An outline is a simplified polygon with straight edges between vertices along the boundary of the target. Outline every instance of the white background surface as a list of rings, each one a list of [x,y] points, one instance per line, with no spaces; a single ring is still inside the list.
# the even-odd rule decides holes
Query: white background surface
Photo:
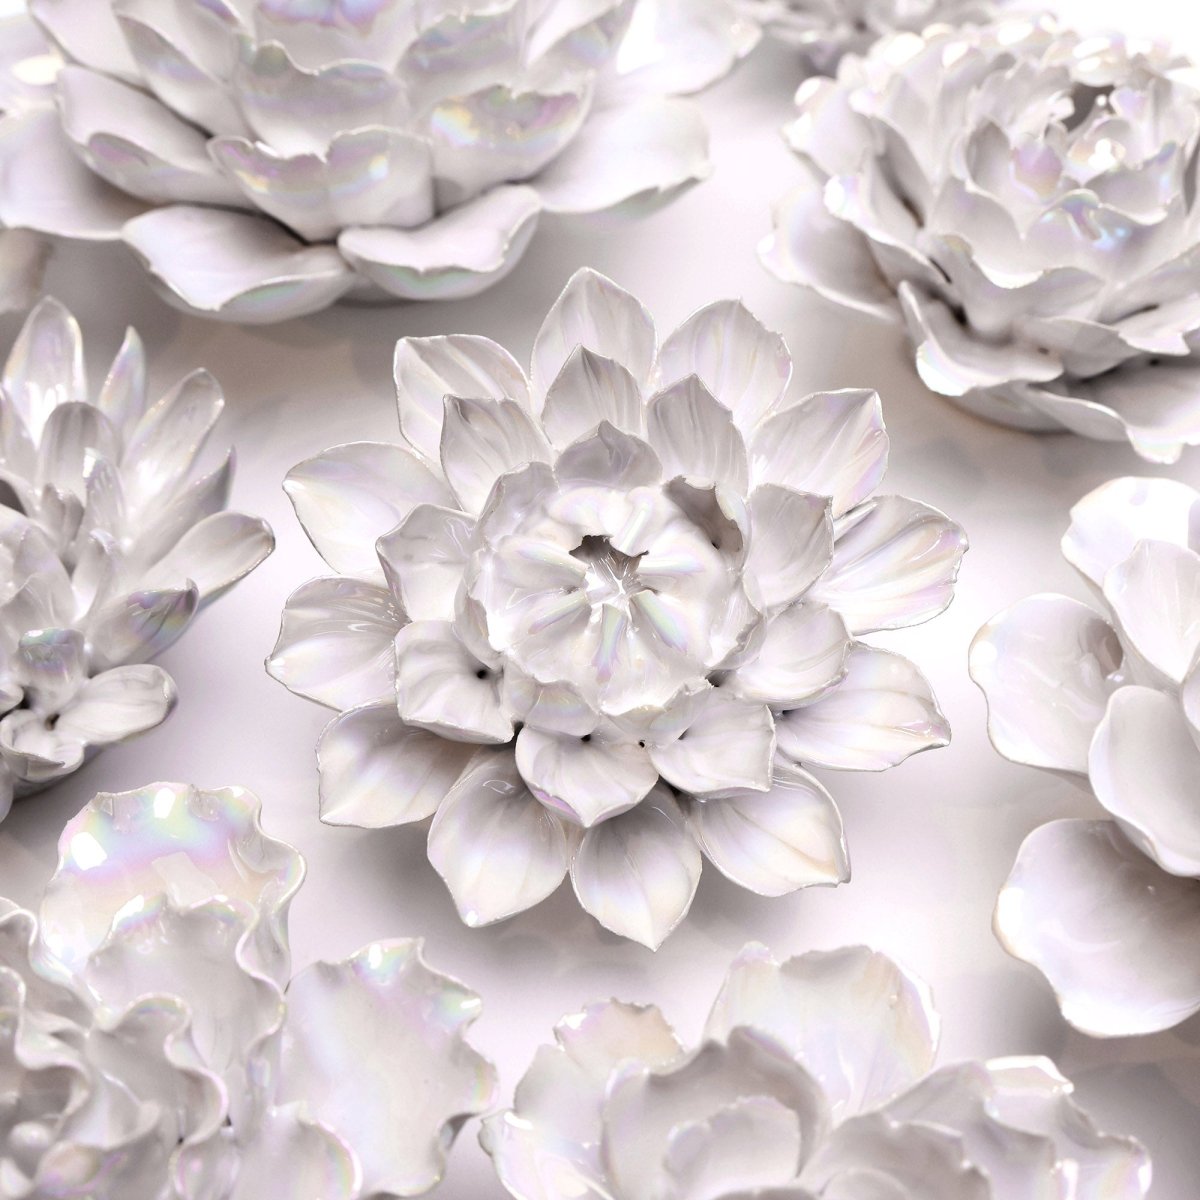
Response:
[[[1061,436],[1033,437],[983,424],[927,393],[916,378],[899,332],[841,312],[766,275],[754,255],[773,198],[789,186],[794,169],[777,133],[798,80],[796,61],[783,47],[765,45],[732,77],[701,99],[713,133],[714,176],[661,214],[613,231],[546,219],[522,266],[503,284],[471,302],[371,309],[346,307],[257,332],[184,318],[159,302],[121,249],[60,249],[48,285],[82,320],[97,380],[130,322],[146,340],[156,389],[201,364],[219,375],[229,400],[223,429],[240,451],[234,506],[272,521],[279,541],[276,555],[207,613],[161,661],[180,685],[180,707],[164,727],[100,758],[48,794],[19,803],[0,829],[0,892],[33,906],[54,864],[58,830],[98,790],[122,790],[160,779],[248,786],[262,797],[267,831],[300,847],[310,868],[290,921],[296,964],[344,956],[374,937],[424,934],[428,959],[482,993],[485,1009],[472,1040],[499,1065],[505,1098],[558,1017],[607,995],[659,1003],[686,1038],[694,1037],[730,957],[746,940],[761,940],[780,955],[861,940],[887,951],[931,982],[943,1019],[942,1061],[1025,1052],[1054,1056],[1103,1127],[1141,1137],[1154,1155],[1156,1200],[1195,1200],[1200,1186],[1200,1019],[1157,1037],[1097,1042],[1069,1030],[1040,976],[1004,955],[989,930],[992,904],[1023,836],[1043,820],[1091,812],[1095,803],[1063,782],[1001,761],[986,741],[983,702],[966,675],[966,648],[978,625],[1000,608],[1033,591],[1081,592],[1057,550],[1070,505],[1095,485],[1118,474],[1154,473],[1125,448]],[[424,855],[424,827],[371,832],[323,827],[318,821],[313,743],[329,713],[288,693],[263,672],[286,594],[323,568],[296,523],[279,483],[294,463],[337,442],[397,435],[389,359],[397,336],[455,332],[488,334],[525,360],[542,317],[573,270],[588,263],[639,295],[666,331],[710,299],[738,295],[790,344],[802,389],[871,385],[881,391],[893,447],[886,487],[936,504],[965,525],[972,540],[956,600],[944,617],[888,639],[927,671],[954,728],[953,743],[880,776],[825,774],[844,815],[854,872],[850,885],[773,900],[754,897],[706,869],[691,915],[657,955],[607,934],[580,911],[567,885],[536,910],[493,928],[467,930]],[[1200,53],[1200,12],[1182,0],[1144,0],[1140,5],[1066,3],[1091,24],[1135,21]],[[503,1195],[469,1125],[453,1154],[440,1200],[489,1200]],[[1200,486],[1200,450],[1165,472]],[[20,322],[0,319],[0,346],[7,347]]]

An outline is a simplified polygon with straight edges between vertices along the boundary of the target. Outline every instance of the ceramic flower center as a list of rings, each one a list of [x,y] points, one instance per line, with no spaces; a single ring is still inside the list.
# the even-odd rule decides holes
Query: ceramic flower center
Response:
[[[597,535],[587,535],[571,555],[587,566],[583,588],[593,606],[610,603],[628,613],[630,597],[641,591],[649,590],[638,577],[638,562],[642,555],[628,555],[615,548],[607,537]]]

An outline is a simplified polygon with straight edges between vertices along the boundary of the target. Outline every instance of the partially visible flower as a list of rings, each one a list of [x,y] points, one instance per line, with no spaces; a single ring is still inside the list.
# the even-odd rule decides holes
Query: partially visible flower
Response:
[[[181,784],[156,784],[135,792],[100,795],[69,823],[60,842],[60,860],[37,917],[0,900],[0,1070],[5,1081],[4,1120],[0,1124],[0,1190],[5,1196],[91,1200],[262,1200],[267,1196],[351,1200],[416,1195],[439,1181],[447,1149],[463,1120],[490,1105],[495,1089],[494,1070],[463,1039],[480,1006],[476,995],[424,965],[419,940],[374,942],[341,963],[319,962],[290,978],[286,912],[303,876],[303,861],[293,849],[261,832],[256,799],[238,788],[204,792]]]
[[[885,956],[862,947],[804,954],[778,965],[762,946],[750,945],[736,959],[713,1006],[699,1047],[685,1050],[657,1008],[610,1001],[592,1005],[558,1024],[555,1045],[541,1047],[517,1089],[512,1110],[487,1119],[481,1137],[503,1184],[517,1200],[572,1200],[576,1198],[712,1200],[756,1195],[821,1200],[1137,1200],[1146,1196],[1152,1172],[1144,1150],[1133,1140],[1101,1134],[1072,1097],[1072,1086],[1046,1058],[995,1059],[934,1069],[937,1022],[927,991]]]
[[[694,105],[656,92],[699,88],[733,62],[722,31],[689,20],[683,44],[673,30],[670,0],[638,16],[638,0],[474,0],[455,6],[407,1],[188,0],[162,5],[133,0],[32,0],[30,10],[67,60],[56,82],[56,104],[36,106],[0,121],[0,222],[77,239],[126,241],[171,303],[204,316],[247,322],[274,322],[322,308],[347,294],[420,300],[477,294],[510,272],[526,249],[542,212],[575,214],[662,204],[709,173],[706,127]]]
[[[996,616],[980,630],[971,649],[970,672],[988,700],[990,739],[1006,759],[1066,774],[1089,785],[1110,819],[1065,819],[1045,824],[1028,835],[996,906],[995,930],[1009,952],[1039,968],[1056,990],[1065,1018],[1087,1033],[1103,1036],[1143,1034],[1171,1027],[1200,1010],[1200,492],[1168,479],[1122,478],[1103,485],[1078,502],[1062,544],[1065,556],[1095,591],[1099,609],[1059,594],[1033,595]]]
[[[932,389],[982,416],[1024,428],[1067,429],[1096,439],[1127,440],[1146,458],[1167,463],[1200,439],[1200,215],[1194,163],[1200,140],[1200,101],[1194,65],[1157,44],[1119,36],[1087,37],[1062,30],[1047,16],[958,29],[941,26],[884,38],[862,57],[844,59],[837,79],[809,79],[797,93],[799,117],[785,130],[803,168],[803,183],[776,205],[775,230],[761,248],[771,271],[853,308],[907,322],[921,379]]]
[[[95,396],[88,391],[79,326],[60,303],[47,298],[29,315],[0,376],[0,713],[0,817],[13,797],[39,788],[79,767],[93,750],[151,728],[164,720],[175,700],[174,684],[164,671],[148,662],[180,636],[196,613],[255,567],[274,547],[266,522],[224,510],[232,475],[232,452],[213,470],[200,475],[197,458],[224,406],[219,386],[207,372],[198,370],[153,404],[147,402],[143,349],[132,329]]]
[[[433,817],[428,852],[468,924],[486,924],[536,905],[570,875],[581,905],[609,929],[655,948],[688,912],[704,854],[733,881],[770,896],[849,877],[839,813],[806,766],[881,771],[950,737],[927,681],[909,660],[859,641],[857,635],[921,623],[949,604],[966,536],[939,511],[900,496],[874,496],[888,455],[878,395],[864,390],[791,397],[787,346],[735,301],[706,306],[658,345],[652,318],[636,299],[593,271],[572,277],[535,338],[530,378],[501,346],[474,336],[401,339],[394,360],[404,446],[364,442],[335,447],[294,468],[284,483],[307,534],[337,575],[310,581],[290,597],[268,670],[295,692],[343,711],[324,731],[318,750],[323,820],[375,828]]]

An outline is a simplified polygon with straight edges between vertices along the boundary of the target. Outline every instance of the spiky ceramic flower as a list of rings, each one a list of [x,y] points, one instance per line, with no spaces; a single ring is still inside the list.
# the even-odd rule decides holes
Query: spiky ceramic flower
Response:
[[[239,788],[203,791],[182,784],[155,784],[134,792],[98,795],[64,830],[57,869],[36,917],[0,899],[0,1064],[5,1082],[4,1122],[0,1125],[0,1191],[5,1197],[104,1200],[265,1200],[269,1197],[344,1200],[417,1195],[440,1180],[446,1152],[463,1121],[489,1106],[495,1090],[494,1069],[464,1041],[466,1029],[479,1013],[479,998],[423,963],[419,940],[374,941],[343,962],[318,962],[291,976],[286,915],[305,871],[298,852],[262,833],[257,799]]]
[[[610,1001],[593,1005],[558,1024],[555,1045],[541,1048],[517,1089],[512,1110],[486,1120],[482,1139],[506,1188],[518,1200],[571,1200],[583,1196],[628,1200],[665,1197],[711,1200],[755,1195],[819,1200],[1142,1200],[1150,1184],[1150,1164],[1137,1142],[1100,1133],[1072,1097],[1072,1085],[1044,1058],[1008,1058],[933,1068],[938,1023],[926,990],[883,955],[860,947],[808,953],[778,965],[761,946],[750,945],[735,961],[716,999],[699,1046],[685,1051],[657,1008]]]
[[[1200,141],[1200,98],[1193,66],[1158,45],[1116,36],[1083,38],[1040,16],[960,29],[936,26],[920,36],[906,32],[882,39],[862,58],[845,59],[836,80],[809,79],[797,93],[799,116],[785,131],[803,167],[803,183],[779,202],[762,254],[772,272],[853,308],[906,321],[924,383],[973,412],[1019,427],[1068,430],[1107,441],[1128,439],[1142,456],[1172,462],[1184,445],[1200,442],[1200,295],[1193,266],[1200,260],[1200,208],[1194,183],[1195,154]]]
[[[862,53],[881,37],[899,31],[919,32],[933,23],[961,24],[984,19],[994,7],[986,0],[730,0],[748,20],[765,28],[771,35],[799,48],[813,71],[823,75],[834,74],[842,58],[849,53]]]
[[[196,460],[224,405],[219,386],[207,372],[195,371],[153,404],[147,402],[144,354],[136,332],[130,331],[95,397],[88,391],[79,326],[59,302],[47,298],[29,315],[0,376],[0,714],[0,816],[6,815],[13,796],[33,791],[78,768],[94,750],[159,725],[175,702],[175,687],[167,673],[148,662],[182,634],[195,614],[255,567],[272,549],[274,537],[264,521],[224,510],[232,475],[232,451],[210,472],[201,474]]]
[[[13,116],[0,124],[0,222],[77,239],[124,239],[143,261],[169,301],[202,315],[246,322],[276,321],[322,308],[348,293],[415,300],[476,294],[506,274],[524,253],[542,211],[569,214],[661,203],[708,173],[707,132],[697,110],[685,101],[644,93],[658,86],[695,87],[721,66],[671,52],[671,24],[652,11],[629,32],[636,0],[477,0],[456,6],[393,0],[295,2],[291,0],[34,0],[29,8],[67,59],[56,83],[57,103]]]
[[[394,358],[403,446],[366,442],[336,447],[293,469],[285,484],[308,535],[337,576],[313,580],[290,597],[269,671],[294,691],[344,712],[325,729],[318,750],[324,820],[373,827],[434,817],[428,850],[467,923],[485,924],[532,906],[557,888],[568,869],[581,904],[607,928],[655,947],[688,911],[705,853],[731,879],[768,896],[848,877],[840,820],[830,797],[804,765],[879,771],[949,738],[927,682],[907,659],[856,640],[858,634],[927,620],[947,605],[966,539],[942,513],[901,496],[871,496],[886,468],[887,443],[877,395],[860,390],[791,398],[786,345],[735,301],[704,307],[658,346],[652,319],[637,300],[600,275],[582,270],[568,284],[536,336],[530,378],[500,346],[474,336],[401,339]]]
[[[1010,953],[1037,966],[1055,988],[1065,1017],[1086,1032],[1101,1036],[1149,1033],[1173,1026],[1200,1009],[1200,493],[1171,480],[1123,478],[1098,487],[1075,506],[1062,551],[1095,591],[1100,609],[1062,595],[1035,594],[996,616],[980,630],[971,649],[970,672],[988,699],[990,737],[1001,754],[1016,762],[1060,772],[1089,785],[1110,819],[1053,820],[1028,835],[996,907],[995,930]]]

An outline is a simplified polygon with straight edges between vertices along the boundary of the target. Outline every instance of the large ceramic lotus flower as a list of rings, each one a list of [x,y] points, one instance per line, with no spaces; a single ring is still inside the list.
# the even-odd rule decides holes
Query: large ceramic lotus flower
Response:
[[[979,632],[971,651],[971,673],[988,698],[990,735],[999,752],[1014,761],[1067,774],[1090,786],[1111,820],[1061,819],[1036,829],[1026,840],[996,907],[996,930],[1008,951],[1038,967],[1055,987],[1066,1019],[1093,1035],[1141,1034],[1167,1028],[1200,1010],[1200,493],[1171,480],[1123,478],[1106,484],[1079,501],[1063,543],[1064,554],[1096,591],[1099,609],[1058,594],[1034,595],[995,617]]]
[[[761,946],[751,945],[736,959],[713,1007],[700,1046],[685,1051],[657,1008],[607,1001],[567,1018],[555,1030],[557,1045],[542,1047],[517,1089],[512,1111],[487,1119],[482,1138],[505,1185],[517,1200],[575,1200],[580,1196],[624,1200],[716,1200],[759,1196],[795,1200],[1138,1200],[1147,1193],[1151,1169],[1142,1148],[1130,1140],[1100,1134],[1072,1098],[1072,1087],[1045,1058],[1010,1058],[933,1068],[937,1022],[925,990],[883,955],[861,948],[808,953],[778,965]]]
[[[536,336],[530,377],[494,342],[471,336],[401,339],[394,356],[403,446],[360,442],[331,449],[294,469],[285,484],[308,535],[337,575],[312,581],[290,597],[269,671],[296,692],[344,711],[325,731],[318,750],[325,821],[383,827],[434,815],[428,852],[469,924],[499,920],[543,900],[569,872],[581,904],[609,929],[656,947],[689,909],[703,854],[733,880],[768,896],[845,879],[849,872],[836,807],[806,766],[879,771],[949,738],[925,678],[906,659],[856,640],[859,633],[919,623],[947,605],[966,539],[940,512],[899,496],[873,496],[888,454],[877,395],[859,390],[790,398],[787,347],[735,301],[703,308],[658,346],[650,315],[635,299],[592,271],[573,277]]]
[[[0,1076],[5,1084],[0,1127],[0,1194],[13,1200],[351,1200],[416,1195],[438,1182],[446,1151],[463,1120],[489,1106],[494,1090],[493,1068],[464,1042],[464,1031],[479,1013],[478,997],[423,964],[419,941],[372,942],[342,963],[319,962],[290,976],[286,912],[303,876],[303,861],[293,849],[261,832],[256,799],[238,788],[204,792],[178,784],[157,784],[135,792],[100,795],[67,826],[60,844],[60,860],[37,917],[0,899]]]
[[[79,327],[62,305],[48,298],[30,314],[0,375],[0,754],[0,818],[13,799],[74,770],[95,750],[158,725],[174,705],[175,685],[162,669],[148,662],[181,636],[196,613],[256,566],[273,548],[273,536],[264,521],[224,510],[232,475],[232,451],[212,470],[202,474],[196,460],[224,405],[218,384],[206,371],[195,372],[154,403],[147,402],[143,346],[131,329],[99,391],[89,393]]]
[[[905,320],[916,349],[917,368],[928,387],[987,417],[1027,428],[1065,428],[1095,438],[1130,441],[1145,458],[1172,462],[1183,445],[1200,442],[1200,294],[1193,267],[1200,258],[1200,205],[1194,184],[1196,151],[1200,143],[1200,101],[1194,68],[1160,47],[1119,37],[1087,38],[1059,30],[1049,18],[1022,18],[981,28],[932,27],[921,36],[904,32],[882,40],[864,57],[845,59],[836,80],[809,79],[796,94],[800,117],[785,131],[803,166],[804,182],[776,206],[775,231],[763,244],[764,261],[773,272],[856,309]]]
[[[476,294],[509,272],[528,245],[541,212],[580,213],[663,201],[708,173],[707,134],[697,111],[688,102],[644,94],[644,87],[698,86],[721,64],[678,62],[663,44],[671,25],[652,13],[625,42],[636,0],[471,0],[423,5],[407,0],[178,0],[32,0],[31,11],[68,60],[57,81],[57,104],[10,117],[0,128],[0,221],[77,239],[123,238],[143,260],[169,300],[199,314],[240,321],[271,322],[321,308],[349,292],[423,300]],[[623,75],[614,61],[619,48],[629,64]]]

